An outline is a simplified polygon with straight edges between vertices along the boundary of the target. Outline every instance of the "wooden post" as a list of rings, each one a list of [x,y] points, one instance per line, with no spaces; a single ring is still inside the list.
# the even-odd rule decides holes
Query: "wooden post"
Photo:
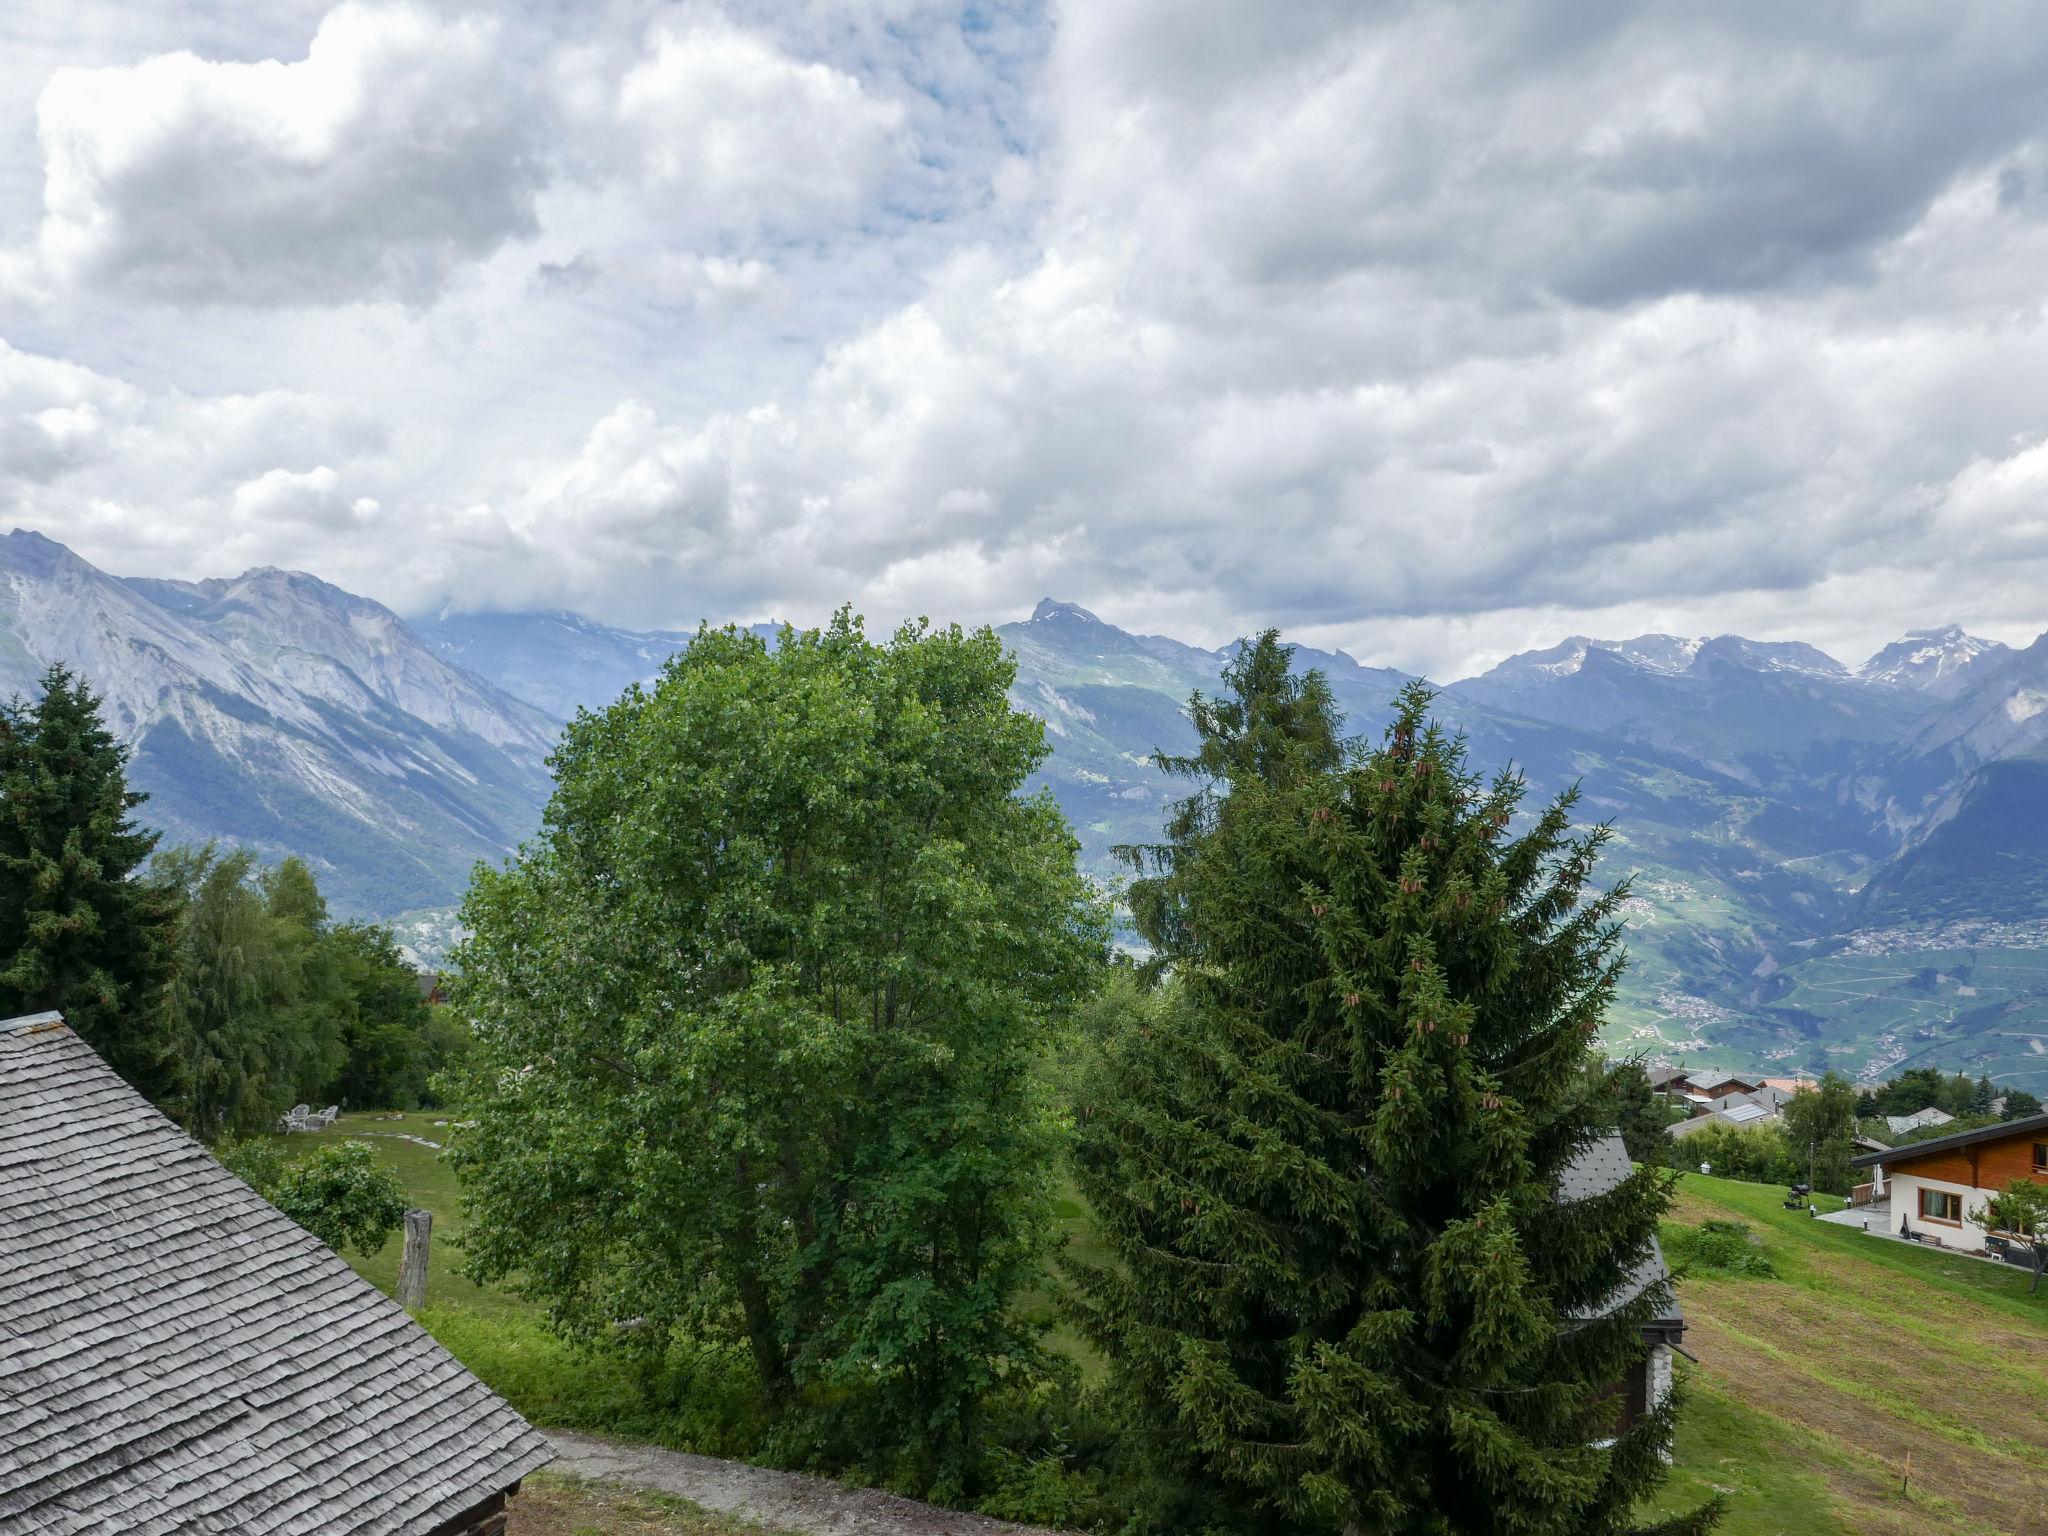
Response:
[[[410,1312],[425,1305],[432,1213],[423,1209],[411,1209],[405,1213],[403,1246],[397,1286],[397,1301]]]

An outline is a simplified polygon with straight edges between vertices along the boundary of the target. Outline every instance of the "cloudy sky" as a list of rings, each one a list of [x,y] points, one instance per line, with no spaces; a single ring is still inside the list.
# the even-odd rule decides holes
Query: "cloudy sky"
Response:
[[[36,527],[116,572],[207,576],[267,563],[305,568],[406,610],[562,606],[632,625],[864,612],[1006,620],[1053,593],[1126,625],[1214,643],[1258,625],[1446,678],[1563,633],[1736,632],[1812,640],[1853,661],[1905,628],[1953,620],[2010,641],[2048,629],[2048,35],[2027,5],[1357,4],[1307,0],[1086,0],[1071,7],[874,0],[719,6],[638,1],[17,0],[0,10],[0,523]]]

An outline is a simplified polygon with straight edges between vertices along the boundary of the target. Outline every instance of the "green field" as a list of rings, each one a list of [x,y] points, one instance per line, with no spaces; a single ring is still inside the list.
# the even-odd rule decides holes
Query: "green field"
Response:
[[[2028,1296],[2029,1277],[2019,1269],[1879,1238],[1782,1210],[1780,1189],[1687,1174],[1681,1181],[1676,1223],[1733,1217],[1749,1224],[1778,1273],[1773,1279],[1696,1276],[1680,1282],[1689,1348],[1701,1362],[1688,1376],[1696,1397],[1679,1436],[1678,1468],[1692,1486],[1730,1489],[1729,1533],[2028,1533],[2048,1530],[2048,1296]]]
[[[2048,1296],[2029,1297],[2023,1271],[1872,1237],[1781,1209],[1780,1188],[1685,1175],[1673,1224],[1732,1217],[1750,1225],[1776,1278],[1683,1277],[1679,1288],[1698,1365],[1682,1372],[1691,1399],[1680,1424],[1672,1479],[1658,1505],[1675,1511],[1718,1493],[1728,1502],[1727,1536],[1828,1536],[1920,1532],[1999,1536],[2048,1530]],[[701,1398],[682,1420],[648,1412],[631,1377],[606,1362],[579,1358],[550,1335],[532,1305],[457,1275],[461,1223],[455,1182],[434,1150],[394,1138],[395,1131],[442,1140],[441,1114],[412,1114],[396,1119],[351,1114],[323,1135],[283,1138],[291,1152],[350,1135],[365,1138],[437,1220],[426,1325],[455,1353],[539,1425],[601,1430],[717,1454],[741,1453],[757,1427],[745,1422],[744,1376],[704,1366]],[[396,1282],[397,1240],[354,1267],[387,1291]],[[1073,1201],[1061,1213],[1070,1241],[1089,1243],[1087,1213]]]

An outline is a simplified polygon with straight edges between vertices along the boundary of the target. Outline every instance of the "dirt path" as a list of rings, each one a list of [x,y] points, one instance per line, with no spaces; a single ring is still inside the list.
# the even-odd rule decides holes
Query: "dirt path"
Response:
[[[560,1456],[550,1470],[596,1481],[683,1497],[710,1511],[752,1519],[776,1531],[811,1536],[1054,1536],[1040,1529],[948,1510],[872,1490],[848,1487],[828,1480],[594,1436],[557,1431],[548,1436]]]

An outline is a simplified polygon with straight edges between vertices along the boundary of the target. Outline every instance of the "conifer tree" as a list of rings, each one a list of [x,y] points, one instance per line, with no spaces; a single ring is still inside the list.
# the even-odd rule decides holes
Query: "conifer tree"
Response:
[[[175,891],[141,873],[158,836],[137,826],[131,814],[147,798],[126,786],[126,751],[104,727],[98,698],[61,663],[45,672],[38,700],[0,706],[0,1017],[55,1008],[131,1085],[158,1102],[175,1092],[176,1070],[156,1004],[171,969],[178,905]]]
[[[1077,1168],[1114,1262],[1074,1265],[1078,1321],[1106,1355],[1151,1458],[1196,1491],[1184,1523],[1357,1533],[1602,1533],[1629,1529],[1631,1510],[1658,1479],[1673,1417],[1668,1404],[1616,1439],[1614,1384],[1640,1357],[1639,1324],[1664,1297],[1656,1290],[1616,1306],[1669,1198],[1662,1176],[1645,1168],[1603,1197],[1560,1204],[1559,1174],[1594,1132],[1585,1056],[1620,967],[1617,891],[1587,891],[1605,829],[1574,833],[1568,793],[1512,832],[1524,786],[1509,773],[1484,783],[1466,769],[1463,746],[1428,721],[1429,691],[1410,687],[1378,751],[1347,750],[1323,679],[1291,676],[1291,651],[1270,632],[1226,669],[1227,696],[1193,701],[1199,750],[1161,765],[1198,781],[1157,850],[1138,850],[1133,910],[1173,986],[1172,1006],[1116,1037],[1081,1101]],[[1707,1509],[1663,1528],[1691,1531],[1712,1523]]]

